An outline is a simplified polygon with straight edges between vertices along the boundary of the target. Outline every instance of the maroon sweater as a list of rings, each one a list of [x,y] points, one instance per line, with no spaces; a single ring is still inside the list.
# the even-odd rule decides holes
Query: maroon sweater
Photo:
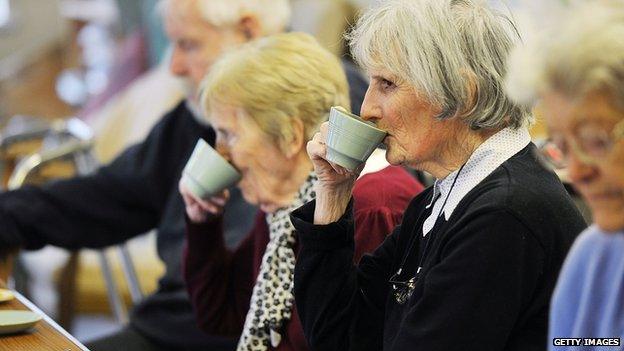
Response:
[[[264,213],[258,211],[254,227],[234,251],[228,250],[225,246],[222,233],[222,224],[220,220],[197,224],[187,222],[187,243],[184,270],[187,286],[200,328],[210,334],[237,337],[241,334],[248,309],[253,288],[265,249],[269,239],[269,232]],[[354,261],[358,261],[363,254],[373,251],[401,221],[402,215],[410,200],[424,188],[402,168],[391,166],[377,172],[364,175],[356,181],[354,189],[355,251]],[[281,351],[309,350],[307,345],[296,309],[295,307],[291,319],[285,326],[286,331],[283,335],[282,341],[276,350]]]

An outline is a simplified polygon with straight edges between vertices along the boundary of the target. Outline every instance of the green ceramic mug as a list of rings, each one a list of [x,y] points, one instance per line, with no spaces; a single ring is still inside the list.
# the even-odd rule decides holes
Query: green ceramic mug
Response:
[[[199,139],[192,154],[183,170],[182,179],[182,185],[199,198],[204,198],[218,194],[225,189],[237,183],[241,178],[241,174],[213,148],[203,140]]]
[[[340,106],[330,108],[329,124],[326,143],[327,149],[326,159],[343,167],[351,171],[355,170],[358,166],[365,162],[371,154],[383,140],[387,134],[386,132],[377,128],[373,122],[365,121],[355,114],[350,113]]]

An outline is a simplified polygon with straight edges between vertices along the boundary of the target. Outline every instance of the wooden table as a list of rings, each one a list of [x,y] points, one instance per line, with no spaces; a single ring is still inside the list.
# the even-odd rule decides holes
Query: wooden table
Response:
[[[0,335],[0,351],[84,351],[88,351],[88,349],[34,305],[22,295],[14,291],[16,298],[8,302],[0,303],[0,310],[29,310],[37,313],[42,316],[42,320],[36,324],[34,328],[25,333],[6,336]],[[0,281],[0,287],[5,287],[4,282]]]

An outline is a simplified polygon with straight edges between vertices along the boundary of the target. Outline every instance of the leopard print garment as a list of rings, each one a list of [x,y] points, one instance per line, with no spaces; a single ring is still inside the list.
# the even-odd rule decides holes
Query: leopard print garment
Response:
[[[254,287],[248,312],[241,337],[238,344],[237,351],[255,351],[268,350],[270,345],[274,348],[279,345],[284,326],[291,317],[294,300],[293,291],[293,279],[295,264],[294,246],[295,242],[295,230],[290,220],[290,212],[315,198],[314,185],[318,179],[312,173],[300,188],[298,194],[291,205],[266,216],[267,223],[269,227],[270,239],[263,256],[257,280]]]

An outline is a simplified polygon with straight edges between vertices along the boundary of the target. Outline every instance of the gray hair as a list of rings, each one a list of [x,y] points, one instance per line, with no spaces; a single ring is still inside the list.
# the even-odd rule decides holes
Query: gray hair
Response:
[[[283,31],[290,21],[291,12],[290,5],[288,0],[193,0],[195,1],[202,16],[207,22],[217,27],[220,27],[237,24],[244,16],[252,15],[256,17],[260,23],[265,35],[274,34]],[[160,0],[156,7],[161,14],[165,12],[167,7],[174,4],[176,0]]]
[[[572,98],[580,98],[593,91],[604,90],[612,95],[612,101],[624,109],[624,3],[620,0],[602,0],[579,3],[567,8],[559,15],[560,21],[555,23],[550,30],[544,32],[537,40],[517,49],[510,63],[510,70],[507,82],[507,91],[512,98],[523,103],[532,103],[540,95],[549,91],[556,91]]]
[[[441,107],[440,119],[461,116],[472,129],[509,127],[518,128],[533,121],[527,109],[514,103],[504,94],[504,78],[506,71],[506,59],[519,35],[514,24],[507,16],[488,7],[485,1],[473,0],[388,0],[379,3],[363,14],[353,31],[347,35],[353,55],[360,65],[368,69],[386,69],[401,80],[410,84],[433,103]]]

